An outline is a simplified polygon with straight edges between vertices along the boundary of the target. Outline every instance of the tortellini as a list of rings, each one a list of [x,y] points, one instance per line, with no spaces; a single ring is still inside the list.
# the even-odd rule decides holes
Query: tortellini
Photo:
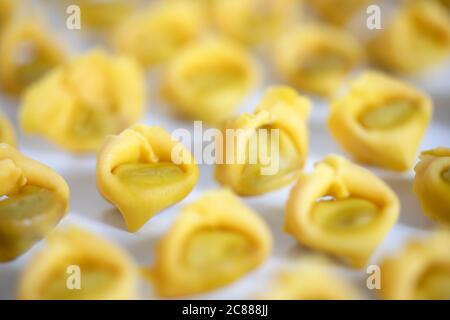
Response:
[[[138,121],[143,112],[145,97],[145,82],[143,73],[135,61],[125,56],[111,56],[100,50],[93,50],[52,71],[43,78],[26,90],[20,112],[20,123],[23,130],[27,133],[33,133],[41,135],[51,140],[62,148],[74,152],[85,152],[97,150],[106,135],[119,132]]]
[[[450,14],[435,1],[423,0],[416,1],[407,1],[394,18],[393,21],[369,42],[367,50],[371,58],[378,64],[390,70],[405,73],[414,73],[420,71],[450,55]]]
[[[328,124],[331,133],[338,143],[358,161],[368,164],[398,171],[405,171],[412,167],[422,138],[431,119],[432,111],[432,102],[425,94],[389,76],[374,72],[366,72],[354,81],[347,94],[332,103]]]
[[[195,160],[189,152],[183,147],[181,143],[175,140],[163,129],[159,127],[150,127],[143,125],[136,125],[116,136],[108,136],[97,158],[97,185],[101,194],[118,208],[123,216],[129,231],[134,232],[140,228],[156,213],[180,201],[192,191],[198,179],[199,173]]]
[[[266,224],[250,209],[228,190],[220,190],[208,193],[198,200],[184,208],[170,229],[159,242],[156,248],[155,264],[149,272],[152,281],[159,296],[174,297],[200,293],[229,284],[262,264],[271,252],[272,240],[270,232]]]
[[[135,16],[132,16],[121,24],[115,34],[114,41],[116,47],[120,52],[134,56],[143,66],[150,67],[166,62],[174,56],[182,48],[200,36],[204,26],[204,21],[203,12],[200,7],[193,3],[175,1],[171,3],[164,3],[158,6],[152,6]]]
[[[31,84],[40,78],[50,70],[62,63],[65,59],[65,55],[57,41],[50,36],[50,31],[38,21],[31,20],[19,21],[10,23],[5,29],[0,37],[0,85],[6,92],[12,95],[18,95]]]
[[[423,211],[431,217],[443,223],[450,224],[450,148],[443,147],[423,152],[420,157],[420,162],[416,165],[415,170],[414,190],[420,201]]]
[[[216,179],[222,184],[229,186],[237,193],[241,195],[259,195],[283,187],[296,179],[304,165],[308,151],[308,143],[307,120],[310,110],[310,101],[306,98],[300,96],[292,89],[288,87],[272,87],[267,91],[253,114],[244,114],[226,123],[223,130],[223,149],[222,164],[217,164],[215,174]]]
[[[447,231],[439,231],[425,239],[412,241],[398,255],[386,259],[380,264],[381,274],[381,287],[380,294],[382,298],[394,300],[410,300],[414,299],[423,300],[450,300],[450,233]]]
[[[12,260],[24,253],[40,240],[55,227],[68,210],[69,196],[68,186],[62,177],[46,166],[24,156],[11,146],[5,143],[0,143],[0,258],[0,262]]]
[[[18,287],[18,298],[36,300],[88,300],[92,299],[99,300],[137,299],[137,291],[138,270],[131,258],[122,250],[111,243],[97,236],[76,227],[70,227],[63,230],[57,230],[48,237],[47,246],[33,256],[20,277]]]
[[[331,26],[310,24],[306,25],[299,25],[292,28],[281,36],[279,40],[275,45],[274,54],[275,65],[278,72],[283,79],[302,90],[308,92],[321,96],[329,96],[334,94],[350,71],[360,64],[363,60],[363,50],[357,41],[347,33]]]
[[[353,285],[338,277],[339,275],[331,270],[333,264],[322,261],[317,258],[307,258],[296,264],[283,269],[279,274],[271,286],[270,291],[261,298],[275,300],[352,300],[360,298],[359,294]]]
[[[16,139],[13,127],[11,123],[9,121],[4,115],[0,113],[0,143],[6,143],[12,146],[16,146]]]
[[[376,248],[395,223],[399,215],[399,200],[393,191],[381,180],[369,171],[350,162],[339,156],[331,155],[316,164],[314,172],[310,174],[302,174],[290,194],[287,202],[285,220],[285,230],[296,238],[301,244],[342,258],[350,263],[352,267],[360,268],[364,266]]]
[[[251,45],[255,45],[268,42],[280,34],[295,18],[297,9],[295,0],[228,0],[224,1],[212,1],[213,14],[216,23],[221,31],[233,38],[243,43]]]
[[[163,88],[163,94],[175,109],[184,116],[196,120],[201,120],[213,124],[217,124],[231,116],[256,84],[258,76],[258,69],[250,54],[238,45],[226,40],[216,39],[207,39],[192,44],[183,49],[171,62],[166,71]]]
[[[315,11],[320,17],[328,22],[338,25],[343,25],[347,23],[359,12],[364,11],[364,7],[368,4],[369,0],[307,0],[307,2]]]

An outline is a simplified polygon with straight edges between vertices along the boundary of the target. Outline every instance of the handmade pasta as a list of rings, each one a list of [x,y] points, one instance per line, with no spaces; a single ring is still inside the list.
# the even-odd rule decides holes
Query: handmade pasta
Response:
[[[382,298],[394,300],[409,300],[413,299],[424,300],[428,299],[433,300],[450,300],[450,233],[447,231],[439,231],[425,239],[411,241],[398,255],[387,258],[380,264],[381,272],[381,290],[379,291]]]
[[[106,135],[116,133],[135,123],[142,116],[145,99],[145,84],[143,72],[134,61],[124,56],[111,56],[102,51],[97,49],[83,55],[54,70],[29,88],[25,93],[20,112],[20,124],[24,132],[38,134],[47,138],[62,148],[74,152],[85,152],[97,150]],[[44,98],[46,103],[41,103]]]
[[[209,192],[195,202],[185,207],[167,234],[165,234],[158,244],[156,250],[155,264],[150,271],[151,279],[159,296],[167,297],[183,296],[203,292],[229,284],[262,264],[271,251],[272,239],[268,228],[258,215],[248,208],[235,196],[230,191],[224,190]]]
[[[308,142],[307,121],[310,110],[310,100],[299,95],[292,88],[279,86],[268,89],[259,105],[253,114],[244,114],[226,123],[222,131],[224,139],[222,148],[224,156],[216,166],[215,177],[221,184],[229,186],[237,193],[241,195],[259,195],[283,187],[297,178],[305,162],[308,152]]]
[[[4,115],[0,113],[0,143],[6,143],[10,145],[11,146],[15,146],[16,144],[16,139],[13,127],[11,123],[9,121]]]
[[[334,94],[350,71],[363,62],[363,51],[359,43],[348,34],[341,30],[331,26],[315,24],[309,24],[307,25],[299,25],[292,28],[281,36],[274,49],[274,57],[276,69],[280,76],[286,81],[297,87],[303,91],[308,92],[322,96],[329,96]]]
[[[231,116],[250,92],[256,83],[258,74],[256,65],[251,56],[242,48],[228,41],[216,39],[208,39],[190,45],[182,50],[169,65],[165,75],[163,93],[172,106],[182,115],[188,118],[216,124]]]
[[[229,0],[225,1],[213,1],[212,4],[214,20],[221,31],[240,42],[250,45],[255,45],[265,43],[277,37],[290,24],[291,24],[296,16],[296,1],[290,0],[249,0],[245,1],[237,0]]]
[[[119,26],[114,36],[114,43],[116,48],[122,53],[130,55],[136,58],[140,63],[146,67],[151,67],[166,62],[177,54],[179,50],[199,37],[204,27],[204,18],[202,8],[195,3],[174,1],[176,2],[163,3],[158,6],[151,6],[137,15],[130,17]]]
[[[6,92],[12,95],[18,95],[26,88],[41,77],[50,70],[63,62],[65,58],[64,53],[60,46],[50,35],[49,30],[39,22],[34,20],[11,22],[4,30],[0,37],[0,85]]]
[[[379,65],[389,70],[405,73],[413,73],[421,71],[434,64],[442,60],[450,55],[450,16],[448,12],[435,1],[423,0],[416,1],[407,1],[401,8],[390,24],[386,27],[368,43],[367,51],[372,60]]]
[[[361,268],[366,264],[372,253],[395,223],[399,215],[399,200],[393,191],[380,179],[367,170],[354,164],[343,158],[332,154],[316,164],[314,172],[310,174],[301,174],[297,183],[291,191],[287,202],[284,229],[302,244],[317,250],[325,252],[342,258],[350,263],[352,267]]]
[[[331,133],[338,143],[357,160],[363,163],[398,171],[405,171],[412,167],[422,138],[431,120],[432,108],[432,103],[430,98],[420,91],[400,81],[383,74],[375,72],[366,72],[354,81],[347,94],[332,103],[328,124]]]
[[[106,140],[97,157],[97,185],[101,194],[118,208],[123,216],[129,231],[134,232],[141,228],[154,214],[180,201],[192,191],[198,179],[199,174],[197,166],[191,154],[179,142],[172,139],[171,135],[159,127],[150,127],[143,125],[136,125],[116,136],[109,136]]]
[[[13,260],[28,250],[37,242],[47,235],[58,223],[67,211],[69,202],[69,189],[63,178],[51,169],[23,155],[13,147],[5,143],[0,143],[0,240],[0,262]]]
[[[86,300],[91,299],[100,300],[137,299],[137,283],[138,275],[137,268],[129,255],[119,248],[105,240],[84,230],[74,227],[59,230],[49,236],[46,247],[34,255],[19,278],[18,291],[18,298],[34,300]]]
[[[414,190],[420,201],[423,211],[432,218],[446,224],[450,224],[450,148],[442,147],[420,153],[420,162],[416,165],[415,170]]]

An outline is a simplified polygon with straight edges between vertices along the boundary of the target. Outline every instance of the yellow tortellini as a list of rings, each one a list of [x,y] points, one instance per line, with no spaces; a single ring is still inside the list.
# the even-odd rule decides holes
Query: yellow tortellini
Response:
[[[245,44],[254,45],[268,42],[278,36],[295,18],[297,9],[295,0],[227,0],[225,1],[213,1],[212,8],[215,21],[220,30],[231,37]]]
[[[0,262],[12,260],[24,253],[40,240],[55,227],[68,210],[69,196],[69,189],[63,178],[51,169],[21,154],[13,147],[5,143],[0,143],[0,258]]]
[[[6,143],[10,145],[11,146],[16,146],[16,139],[13,127],[12,125],[6,117],[1,113],[0,114],[0,143]]]
[[[66,59],[63,51],[57,42],[50,35],[50,31],[38,21],[34,20],[21,20],[9,24],[0,36],[0,85],[6,92],[12,95],[18,95],[31,84],[40,78],[50,70],[60,64]]]
[[[279,86],[268,89],[259,105],[253,114],[244,114],[232,120],[226,122],[223,129],[222,164],[217,164],[215,174],[216,179],[222,184],[229,186],[237,193],[241,195],[259,195],[283,187],[296,179],[304,165],[308,151],[308,143],[307,120],[310,110],[310,100],[300,96],[292,88]]]
[[[122,250],[111,243],[97,236],[76,227],[71,227],[56,231],[48,237],[47,246],[33,256],[20,277],[18,287],[18,298],[36,300],[88,300],[92,299],[99,300],[137,299],[137,290],[138,270],[131,258]]]
[[[398,255],[386,259],[380,264],[381,278],[381,287],[380,294],[382,298],[393,300],[410,300],[414,299],[423,300],[450,300],[450,235],[449,231],[439,231],[425,239],[412,241]]]
[[[371,58],[378,64],[390,70],[405,73],[411,73],[418,72],[450,55],[450,14],[435,1],[425,0],[418,0],[416,1],[407,1],[397,14],[389,25],[385,28],[368,43],[367,51]]]
[[[340,278],[338,273],[332,271],[332,264],[321,260],[317,258],[305,258],[299,263],[285,268],[280,272],[271,286],[269,291],[261,298],[273,300],[352,300],[360,298],[359,292],[354,288],[352,284]]]
[[[250,54],[236,44],[223,39],[207,39],[192,44],[183,49],[171,62],[166,71],[163,88],[163,94],[175,109],[184,116],[196,120],[201,120],[213,124],[217,124],[231,116],[255,86],[259,75],[257,67]]]
[[[375,249],[394,225],[399,215],[399,200],[393,191],[381,180],[369,171],[350,162],[339,156],[331,155],[316,164],[314,172],[310,174],[302,174],[290,194],[287,202],[285,220],[285,230],[296,238],[301,244],[342,258],[348,261],[353,267],[360,268],[365,265]]]
[[[360,64],[363,60],[363,51],[359,43],[348,34],[341,30],[330,26],[315,24],[310,24],[306,25],[299,25],[292,28],[281,36],[275,46],[274,53],[275,64],[277,71],[284,80],[304,91],[323,96],[329,96],[334,94],[350,71]]]
[[[423,93],[394,78],[375,72],[366,72],[354,81],[347,94],[332,103],[328,124],[331,133],[338,143],[357,160],[364,163],[398,171],[405,171],[412,167],[422,138],[430,122],[433,108],[431,100]]]
[[[98,49],[89,52],[57,68],[26,90],[20,112],[20,123],[23,130],[27,133],[33,133],[41,135],[51,140],[62,148],[74,152],[84,152],[97,150],[106,135],[119,132],[138,121],[143,112],[145,97],[145,82],[143,73],[135,61],[125,56],[111,56]]]
[[[420,201],[423,211],[432,218],[446,224],[450,224],[450,148],[441,147],[435,149],[423,152],[420,157],[420,162],[416,165],[415,170],[414,190]]]
[[[173,139],[170,134],[160,127],[150,127],[143,125],[136,125],[116,136],[108,136],[97,158],[97,182],[98,188],[102,195],[119,209],[124,218],[129,231],[134,232],[140,228],[156,213],[180,201],[192,191],[198,179],[199,173],[195,160],[189,152],[183,147],[181,143]]]
[[[368,4],[369,0],[307,0],[307,2],[321,18],[328,22],[338,25],[343,25],[349,22],[353,16],[359,12],[364,11],[365,6]]]
[[[151,67],[166,62],[178,53],[179,50],[199,37],[203,30],[204,26],[203,10],[194,3],[174,1],[176,2],[163,3],[158,6],[152,6],[135,16],[129,18],[120,25],[114,36],[115,47],[121,52],[133,56],[143,65],[147,67]]]
[[[271,252],[272,240],[270,232],[266,224],[250,209],[228,190],[220,190],[207,193],[200,199],[184,208],[170,229],[159,242],[156,248],[155,264],[149,272],[152,281],[159,296],[167,297],[183,296],[200,293],[229,284],[262,264]]]

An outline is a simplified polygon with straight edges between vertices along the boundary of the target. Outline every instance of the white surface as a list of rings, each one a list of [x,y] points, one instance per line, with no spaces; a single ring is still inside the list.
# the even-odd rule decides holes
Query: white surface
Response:
[[[41,138],[19,135],[19,148],[24,154],[48,165],[61,174],[67,181],[71,190],[71,210],[57,228],[72,224],[81,226],[107,238],[126,249],[140,265],[148,265],[152,264],[154,246],[158,239],[169,227],[183,205],[199,197],[204,191],[218,187],[212,176],[213,167],[201,166],[200,180],[192,193],[180,203],[158,214],[138,232],[134,234],[126,232],[120,213],[104,200],[97,191],[95,183],[95,156],[74,156],[63,151]],[[291,185],[280,190],[263,196],[242,199],[250,206],[269,224],[274,238],[274,249],[272,255],[261,267],[227,287],[199,296],[189,298],[234,299],[251,298],[267,289],[267,284],[280,266],[294,261],[309,250],[302,247],[290,236],[282,232],[283,214],[286,199]],[[397,250],[410,236],[419,236],[435,228],[435,224],[422,214],[417,200],[412,191],[413,172],[398,174],[371,168],[393,188],[400,198],[402,207],[400,219],[373,256],[371,263],[377,263],[382,255]],[[450,66],[446,64],[438,67],[420,79],[414,79],[415,83],[426,89],[435,101],[435,111],[432,124],[427,131],[420,149],[429,149],[438,146],[450,146]],[[310,153],[305,171],[311,170],[313,163],[330,153],[344,154],[330,136],[325,126],[325,120],[328,112],[327,105],[315,100],[309,125],[310,135]],[[152,85],[153,81],[149,81],[150,92],[148,110],[142,123],[162,126],[170,132],[181,127],[192,129],[192,123],[174,119],[166,107],[155,97],[156,85]],[[23,267],[34,253],[39,251],[43,244],[42,240],[28,252],[13,262],[0,264],[0,299],[14,299],[18,276]],[[365,287],[365,270],[355,271],[338,264],[343,274],[361,288]],[[0,96],[0,109],[15,121],[18,103]],[[265,83],[251,98],[241,110],[249,111],[253,109],[262,93],[263,88],[270,83]],[[150,287],[142,282],[142,298],[154,298]],[[374,297],[372,292],[364,290],[366,297]],[[159,78],[156,73],[151,78]]]

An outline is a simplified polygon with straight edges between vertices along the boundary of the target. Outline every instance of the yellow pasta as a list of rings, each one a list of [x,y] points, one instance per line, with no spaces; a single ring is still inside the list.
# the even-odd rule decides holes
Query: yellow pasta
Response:
[[[270,290],[266,294],[262,296],[263,299],[280,300],[352,300],[360,298],[360,294],[351,284],[339,277],[338,273],[331,270],[333,264],[314,258],[307,258],[302,260],[295,265],[288,268],[284,268],[277,276],[271,285]]]
[[[15,1],[18,1],[16,0],[0,0],[0,35],[2,32],[4,27],[11,21],[15,8]]]
[[[295,0],[228,0],[224,1],[212,1],[213,15],[214,19],[219,29],[227,35],[245,44],[254,45],[268,42],[281,34],[285,29],[294,19],[296,15],[297,8]]]
[[[416,73],[440,61],[444,58],[450,56],[450,16],[448,12],[435,1],[423,0],[408,1],[400,9],[390,24],[386,27],[368,43],[367,51],[372,60],[379,65],[387,69],[398,72],[407,73]]]
[[[204,27],[204,21],[203,12],[200,7],[195,4],[184,1],[180,2],[174,2],[164,3],[157,6],[151,6],[138,14],[129,18],[120,25],[114,35],[114,43],[116,48],[121,52],[135,57],[140,63],[146,67],[151,67],[166,62],[178,53],[178,51],[199,37]]]
[[[381,290],[379,291],[382,298],[393,300],[409,300],[416,299],[423,300],[427,299],[434,300],[450,300],[450,233],[447,231],[439,231],[425,239],[412,241],[396,256],[390,257],[384,260],[381,264]]]
[[[136,63],[128,57],[120,56],[111,56],[100,50],[93,50],[81,56],[54,70],[33,85],[25,92],[20,112],[20,125],[26,133],[38,134],[54,142],[62,148],[74,152],[84,152],[97,150],[106,135],[119,132],[138,121],[143,112],[145,99],[145,84],[143,72]]]
[[[46,247],[34,255],[19,278],[18,291],[18,298],[36,300],[88,300],[92,299],[99,300],[137,299],[137,280],[138,270],[131,258],[121,249],[101,238],[79,228],[72,227],[64,230],[59,230],[49,236]]]
[[[134,232],[141,228],[153,215],[167,207],[180,201],[190,193],[198,180],[199,172],[194,159],[188,151],[179,142],[172,139],[171,135],[159,127],[150,127],[142,125],[136,125],[116,136],[109,136],[106,140],[97,157],[97,185],[101,194],[118,208],[123,216],[129,231]]]
[[[353,267],[360,268],[366,264],[373,252],[395,223],[399,214],[399,200],[393,191],[381,180],[369,171],[335,155],[331,155],[316,164],[314,172],[310,174],[302,174],[297,183],[291,191],[287,202],[284,229],[292,235],[302,244],[312,248],[347,260]]]
[[[33,245],[47,235],[58,223],[67,211],[69,200],[69,189],[64,179],[51,169],[23,155],[13,147],[5,143],[0,143],[0,240],[0,262],[12,260],[29,250]]]
[[[258,78],[257,68],[251,56],[241,47],[225,40],[213,39],[207,39],[190,45],[182,50],[170,63],[166,72],[163,87],[163,94],[173,107],[183,116],[196,120],[201,120],[213,124],[217,124],[233,115],[235,111],[254,87]]]
[[[383,74],[374,72],[366,72],[353,82],[347,94],[332,103],[328,124],[331,133],[338,143],[357,160],[363,163],[398,171],[404,171],[410,169],[414,163],[421,140],[431,120],[432,110],[432,102],[425,94],[402,82]]]
[[[420,201],[423,211],[432,218],[446,224],[450,224],[450,148],[443,147],[423,152],[420,157],[420,162],[416,165],[415,170],[414,190]]]
[[[13,147],[16,146],[16,139],[13,127],[12,125],[6,117],[1,113],[0,114],[0,143],[6,143]]]
[[[308,152],[308,135],[306,122],[310,111],[310,100],[300,96],[292,89],[288,87],[272,87],[265,93],[260,104],[253,114],[244,114],[226,123],[222,132],[224,138],[223,145],[222,164],[217,164],[215,174],[217,181],[232,188],[235,192],[241,195],[259,195],[283,187],[296,179],[304,165]]]
[[[157,244],[155,264],[150,271],[150,276],[158,295],[166,297],[182,296],[200,293],[229,284],[259,266],[268,256],[271,250],[272,241],[270,231],[264,222],[251,210],[242,203],[230,191],[222,190],[207,193],[200,199],[184,208],[171,228]]]
[[[18,95],[26,88],[40,78],[50,70],[63,62],[65,58],[64,53],[59,45],[50,35],[50,31],[38,21],[34,20],[12,22],[8,25],[0,37],[0,85],[6,92],[12,95]]]
[[[338,25],[343,25],[349,22],[350,19],[360,12],[364,12],[364,8],[368,5],[369,0],[307,0],[308,5],[310,5],[318,15],[321,18],[328,22]]]
[[[315,24],[309,24],[307,25],[299,25],[292,28],[281,36],[275,46],[274,53],[274,57],[276,69],[280,76],[286,81],[297,87],[303,91],[308,92],[322,96],[329,96],[334,94],[350,71],[360,64],[363,59],[363,51],[359,43],[348,34],[341,30],[331,26]]]

